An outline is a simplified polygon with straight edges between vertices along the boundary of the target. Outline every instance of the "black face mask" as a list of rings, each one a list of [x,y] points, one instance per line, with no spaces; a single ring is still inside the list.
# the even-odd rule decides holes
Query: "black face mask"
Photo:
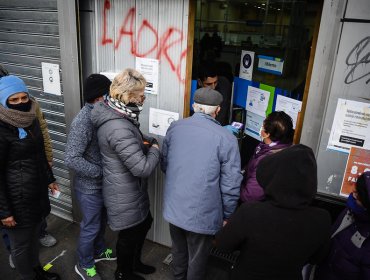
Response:
[[[7,107],[10,109],[16,110],[24,112],[29,112],[31,108],[32,103],[30,99],[28,102],[24,103],[20,102],[22,103],[16,104],[9,104],[7,101]]]

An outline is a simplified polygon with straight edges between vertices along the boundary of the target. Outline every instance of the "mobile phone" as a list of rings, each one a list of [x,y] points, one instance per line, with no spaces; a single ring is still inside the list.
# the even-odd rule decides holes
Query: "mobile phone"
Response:
[[[238,129],[239,130],[241,130],[243,128],[243,124],[238,122],[232,122],[231,126],[232,126]]]

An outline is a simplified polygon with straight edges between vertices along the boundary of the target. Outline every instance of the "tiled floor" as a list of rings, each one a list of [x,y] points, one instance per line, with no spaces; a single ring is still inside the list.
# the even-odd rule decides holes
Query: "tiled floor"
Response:
[[[79,225],[68,222],[50,214],[48,218],[48,230],[58,239],[58,243],[54,247],[48,248],[41,248],[40,255],[41,264],[45,265],[59,255],[65,250],[65,254],[54,261],[53,266],[50,271],[59,273],[62,280],[78,280],[81,278],[74,272],[74,266],[76,263],[76,246],[79,230]],[[142,258],[143,262],[153,265],[157,268],[156,273],[144,277],[148,280],[167,280],[171,279],[171,274],[170,267],[162,262],[170,252],[170,249],[161,245],[146,240],[143,250]],[[16,271],[11,269],[8,264],[8,254],[4,246],[0,243],[0,280],[18,280],[20,279]],[[225,263],[215,259],[211,259],[208,269],[208,274],[207,279],[218,280],[223,280],[228,279],[227,274],[224,269]],[[114,272],[116,268],[116,263],[114,262],[103,262],[97,263],[97,269],[103,280],[114,279]],[[116,239],[116,234],[108,229],[106,234],[106,238],[108,245],[114,247]]]

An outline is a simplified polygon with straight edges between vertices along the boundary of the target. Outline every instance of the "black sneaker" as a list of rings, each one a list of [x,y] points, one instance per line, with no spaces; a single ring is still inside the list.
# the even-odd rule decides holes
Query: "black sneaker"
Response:
[[[141,262],[137,262],[134,266],[134,271],[137,272],[144,274],[151,274],[155,272],[156,270],[156,268],[152,266],[144,264]]]
[[[138,275],[133,273],[129,274],[125,274],[125,275],[121,272],[117,270],[115,272],[115,280],[144,280],[146,279]]]

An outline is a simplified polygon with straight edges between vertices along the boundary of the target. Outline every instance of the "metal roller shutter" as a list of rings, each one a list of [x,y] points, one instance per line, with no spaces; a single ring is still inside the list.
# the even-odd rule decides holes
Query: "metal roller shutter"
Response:
[[[0,63],[4,65],[10,73],[20,76],[26,83],[31,93],[39,102],[48,124],[49,132],[52,140],[54,160],[53,165],[53,171],[61,190],[62,194],[58,199],[50,198],[52,206],[52,213],[68,220],[72,220],[72,204],[70,182],[70,178],[68,170],[64,165],[64,155],[66,140],[66,126],[63,94],[59,96],[43,93],[43,89],[41,67],[41,62],[60,64],[61,61],[59,35],[57,0],[37,0],[32,1],[26,0],[0,0]]]

